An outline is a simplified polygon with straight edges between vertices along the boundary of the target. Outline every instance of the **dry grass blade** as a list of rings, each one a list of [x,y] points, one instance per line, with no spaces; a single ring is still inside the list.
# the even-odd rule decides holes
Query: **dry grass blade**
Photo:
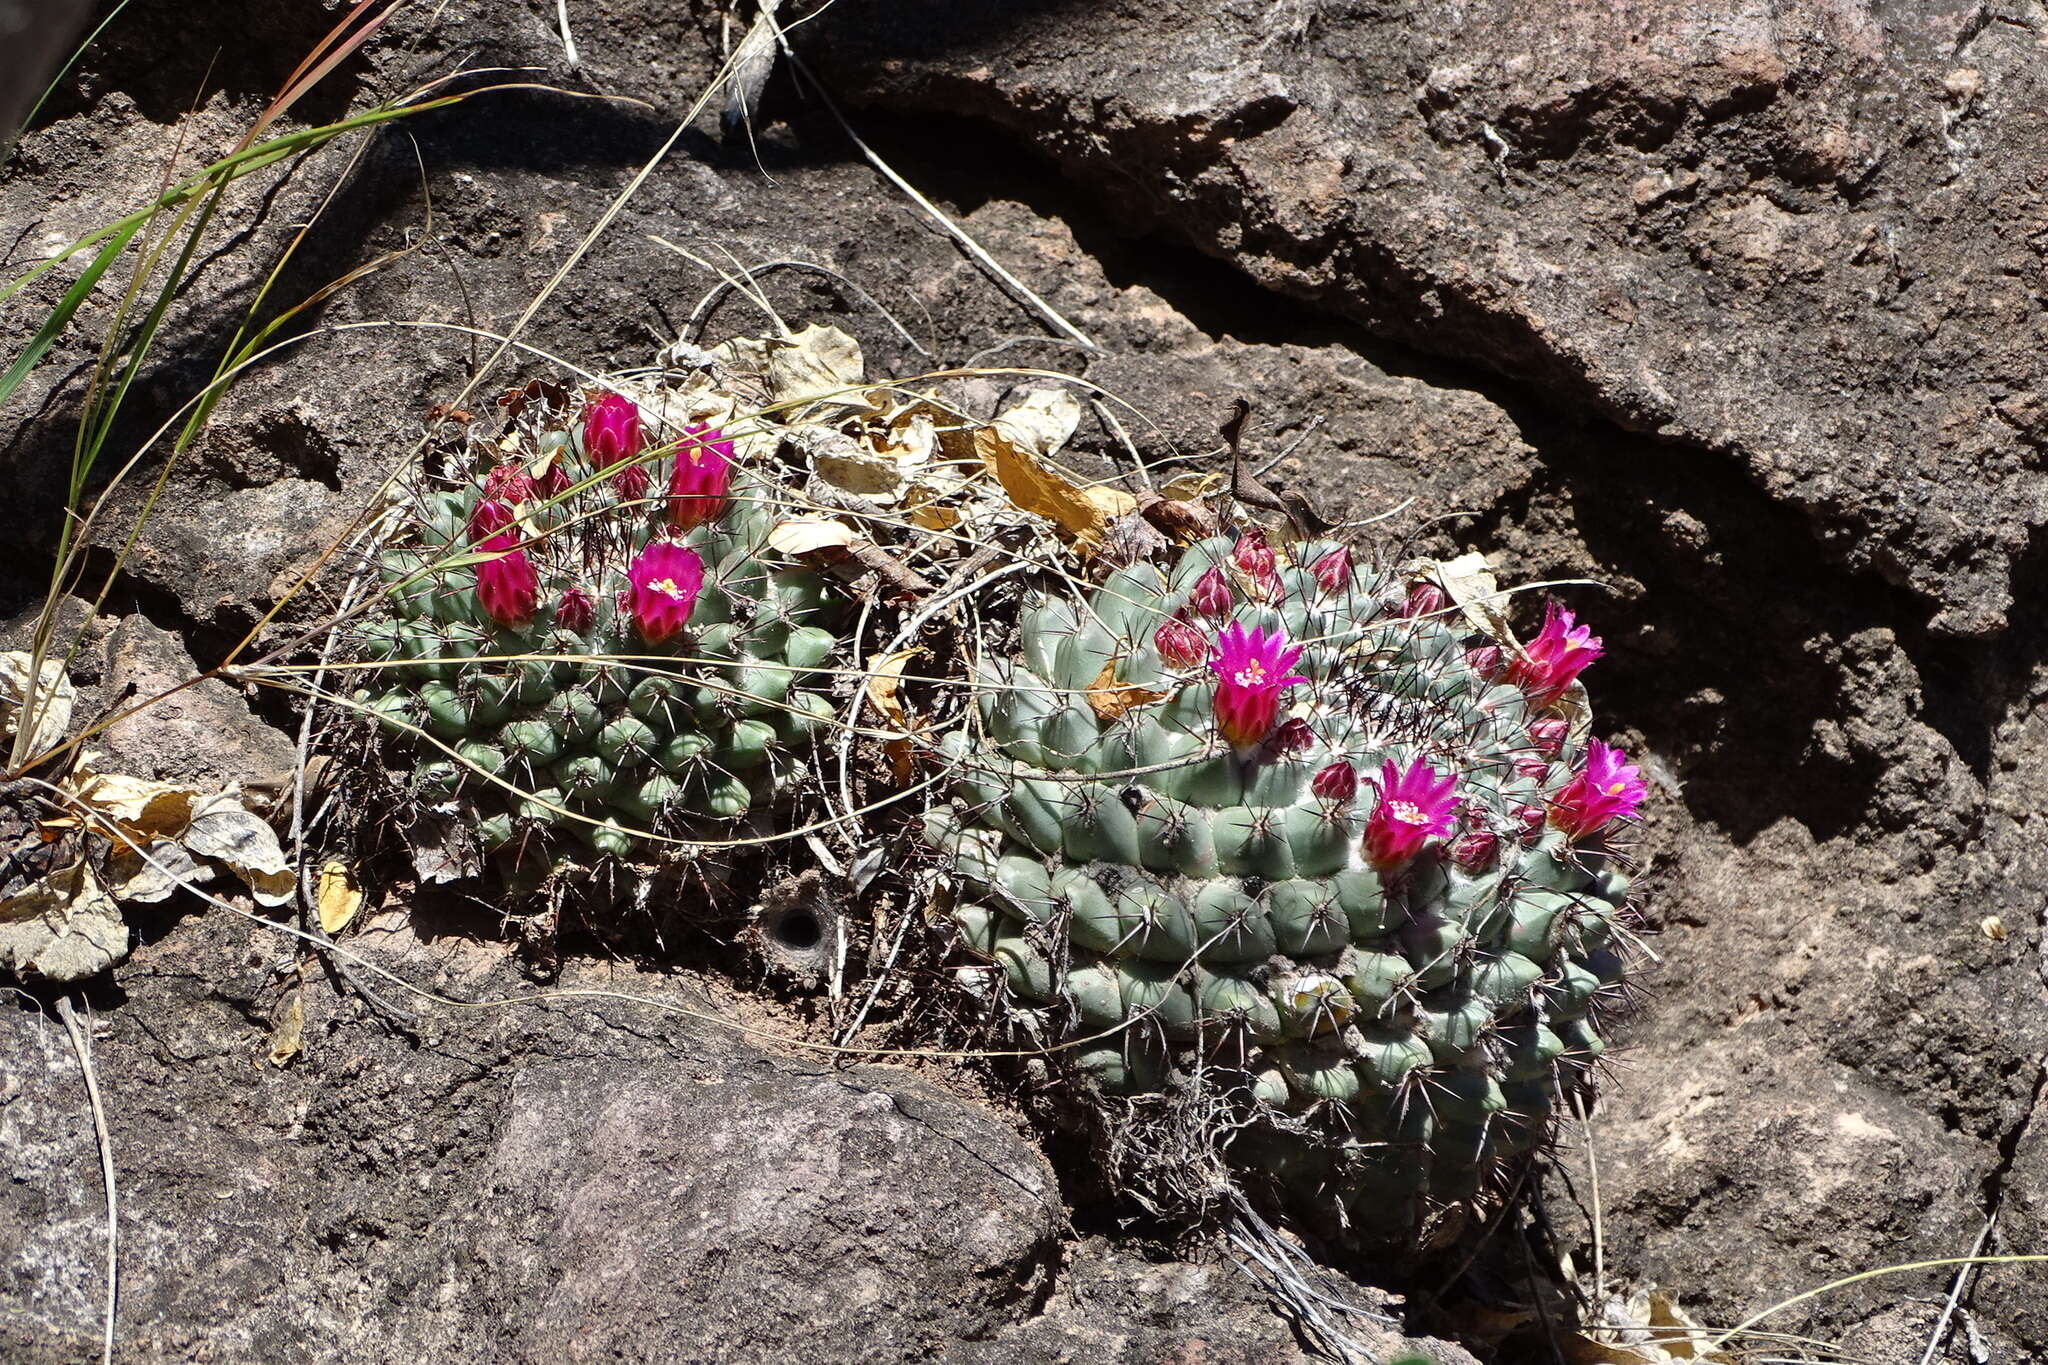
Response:
[[[118,1307],[119,1224],[116,1176],[112,1157],[110,1133],[93,1060],[89,1025],[81,1025],[74,1012],[70,998],[66,996],[57,999],[56,1010],[64,1026],[80,1065],[87,1093],[99,1152],[107,1212],[108,1237],[106,1305],[103,1324],[102,1365],[111,1365]]]

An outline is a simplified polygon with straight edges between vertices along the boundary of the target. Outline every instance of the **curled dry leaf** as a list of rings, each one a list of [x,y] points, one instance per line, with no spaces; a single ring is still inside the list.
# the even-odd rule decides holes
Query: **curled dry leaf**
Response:
[[[812,324],[786,338],[768,340],[764,347],[762,376],[771,402],[796,408],[810,401],[824,399],[854,407],[866,406],[864,398],[857,391],[864,377],[864,362],[858,341],[835,327]]]
[[[364,894],[347,865],[337,860],[331,860],[324,865],[318,880],[315,903],[317,917],[323,931],[330,936],[336,935],[352,921],[364,901]]]
[[[38,754],[60,743],[68,731],[75,703],[75,691],[60,661],[45,658],[38,673],[33,699],[28,708],[28,753]],[[23,726],[24,697],[28,694],[33,658],[27,651],[0,652],[0,736],[10,747]]]
[[[1673,1296],[1646,1286],[1626,1294],[1616,1292],[1593,1304],[1587,1329],[1567,1335],[1562,1344],[1571,1365],[1670,1365],[1674,1362],[1711,1362],[1715,1365],[1733,1365],[1734,1357],[1711,1347],[1712,1336],[1680,1308]]]
[[[1472,552],[1446,562],[1424,559],[1410,566],[1411,573],[1434,579],[1473,628],[1518,651],[1521,647],[1510,626],[1506,612],[1508,597],[1500,589],[1483,554]]]
[[[1054,521],[1086,553],[1099,545],[1112,522],[1137,511],[1137,499],[1126,491],[1103,486],[1081,486],[1043,463],[1070,436],[1079,420],[1079,403],[1062,390],[1037,390],[973,434],[977,452],[1016,507]]]
[[[1104,668],[1085,693],[1087,702],[1098,718],[1106,722],[1117,720],[1134,707],[1164,700],[1169,694],[1146,689],[1130,683],[1118,683],[1115,677],[1116,661],[1112,660]]]
[[[273,1066],[283,1067],[302,1051],[305,1015],[303,986],[295,986],[285,998],[273,1025],[268,1059]]]
[[[193,810],[192,820],[180,840],[190,852],[222,862],[247,883],[257,904],[272,907],[285,904],[292,898],[297,876],[286,861],[273,829],[243,807],[235,794],[228,792],[203,799]]]
[[[869,663],[868,695],[875,706],[900,733],[885,740],[882,747],[891,764],[893,774],[898,785],[907,784],[911,777],[913,752],[911,740],[913,721],[901,697],[902,674],[909,662],[925,652],[921,647],[912,647],[887,655],[872,656]]]
[[[130,934],[117,906],[85,859],[45,878],[0,903],[0,968],[23,980],[39,979],[59,985],[85,980],[119,963],[127,954]]]
[[[781,522],[770,531],[767,539],[769,547],[789,557],[796,557],[831,548],[849,549],[866,539],[851,527],[838,520],[816,517],[798,517]]]

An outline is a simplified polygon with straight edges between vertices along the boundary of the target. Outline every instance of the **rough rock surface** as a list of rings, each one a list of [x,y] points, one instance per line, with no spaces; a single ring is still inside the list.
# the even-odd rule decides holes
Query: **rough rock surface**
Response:
[[[837,269],[893,310],[930,357],[827,277],[784,269],[763,279],[777,310],[854,330],[878,372],[964,362],[1070,368],[1135,405],[1122,419],[1145,460],[1210,455],[1229,399],[1257,398],[1252,449],[1335,509],[1373,515],[1396,547],[1489,549],[1505,580],[1599,579],[1567,591],[1610,646],[1592,680],[1603,717],[1658,779],[1643,855],[1661,963],[1593,1127],[1609,1279],[1658,1282],[1704,1320],[1732,1321],[1802,1289],[1875,1265],[1966,1253],[1995,1206],[1998,1251],[2048,1250],[2043,809],[2048,800],[2048,688],[2034,532],[2043,519],[2039,164],[2043,15],[2020,6],[1652,6],[1185,3],[986,5],[835,5],[796,36],[873,146],[1103,349],[1064,347],[852,155],[838,126],[778,76],[748,151],[689,136],[531,322],[527,342],[594,368],[637,362],[680,329],[718,279],[648,237]],[[102,1001],[116,1151],[134,1213],[123,1338],[168,1359],[208,1342],[218,1358],[415,1358],[474,1335],[482,1359],[571,1350],[549,1325],[717,1282],[734,1293],[598,1342],[632,1357],[738,1330],[792,1342],[772,1297],[872,1331],[877,1351],[1028,1360],[1288,1359],[1295,1339],[1228,1268],[1146,1262],[1115,1240],[1066,1241],[1029,1142],[926,1080],[824,1071],[813,1059],[605,1005],[478,1016],[414,1051],[314,995],[304,1060],[266,1072],[275,946],[211,915],[145,945]],[[304,341],[232,389],[111,599],[131,640],[171,634],[200,664],[216,663],[410,451],[428,405],[456,397],[503,333],[661,140],[715,65],[716,10],[628,3],[571,8],[588,65],[563,73],[551,6],[448,6],[441,28],[403,32],[341,70],[329,114],[454,49],[651,101],[661,113],[532,93],[490,97],[373,143],[280,288],[293,298],[386,251],[428,241],[322,309]],[[0,180],[0,241],[58,241],[127,208],[174,144],[219,151],[312,36],[262,6],[263,42],[140,28],[91,61]],[[98,1194],[88,1129],[62,1037],[23,1014],[0,1088],[0,1145],[48,1176],[8,1186],[6,1295],[24,1359],[79,1359],[95,1331]],[[136,440],[202,383],[276,250],[330,188],[320,164],[230,202],[223,240],[136,393]],[[52,528],[91,327],[65,338],[0,430],[0,465],[30,527]],[[1949,1281],[1923,1272],[1828,1295],[1776,1320],[1872,1360],[1919,1360]],[[1987,1271],[1961,1305],[2001,1359],[2048,1354],[2038,1276]],[[1570,1134],[1545,1207],[1578,1266],[1590,1263],[1588,1144]],[[451,931],[417,947],[460,995],[501,977],[498,950]],[[18,618],[41,569],[0,563],[0,614]],[[589,1228],[632,1216],[645,1276]],[[717,1148],[752,1115],[788,1125],[762,1148]],[[742,298],[709,313],[711,336],[759,325]],[[99,636],[83,683],[115,676],[122,651]],[[217,48],[219,93],[181,121]],[[820,1358],[859,1358],[851,1333],[814,1342]],[[1090,425],[1083,447],[1114,462],[1122,441]],[[956,394],[986,411],[1003,385],[977,379]],[[878,1307],[875,1276],[921,1288]],[[696,1179],[705,1143],[730,1181]]]

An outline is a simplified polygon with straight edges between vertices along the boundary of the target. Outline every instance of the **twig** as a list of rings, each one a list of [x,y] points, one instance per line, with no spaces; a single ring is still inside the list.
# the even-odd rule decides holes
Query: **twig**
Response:
[[[1968,1279],[1976,1270],[1975,1258],[1980,1256],[1996,1224],[1998,1212],[1995,1208],[1989,1215],[1969,1254],[1973,1262],[1959,1267],[1953,1285],[1919,1365],[1931,1365],[1946,1339],[1950,1322],[1956,1310]]]
[[[1604,1301],[1604,1236],[1603,1213],[1598,1170],[1589,1118],[1585,1111],[1578,1090],[1571,1090],[1568,1096],[1575,1117],[1579,1122],[1585,1140],[1591,1202],[1590,1218],[1594,1257],[1594,1296],[1596,1301]]]
[[[931,359],[931,352],[920,344],[897,317],[860,285],[840,272],[813,262],[791,258],[773,260],[739,270],[740,276],[750,283],[756,276],[778,269],[808,270],[828,277],[843,285],[887,321],[904,342],[922,356]],[[679,334],[684,340],[695,340],[716,304],[728,293],[744,287],[740,279],[727,277],[711,289],[696,306]]]
[[[103,1330],[102,1365],[111,1365],[118,1304],[118,1208],[116,1178],[111,1149],[111,1140],[93,1061],[89,1028],[79,1025],[68,995],[56,1000],[56,1011],[68,1034],[83,1075],[96,1135],[106,1200],[108,1229],[106,1309]]]
[[[564,49],[566,67],[573,70],[580,65],[580,57],[570,29],[567,0],[557,0],[558,25]]]

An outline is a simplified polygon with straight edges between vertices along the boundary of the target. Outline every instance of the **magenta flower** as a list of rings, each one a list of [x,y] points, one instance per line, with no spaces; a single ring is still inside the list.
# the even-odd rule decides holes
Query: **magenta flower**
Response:
[[[600,470],[634,459],[643,447],[641,416],[638,406],[619,393],[607,393],[586,410],[583,432],[585,454],[594,468]]]
[[[1175,667],[1188,668],[1202,662],[1208,654],[1207,638],[1181,613],[1177,613],[1163,622],[1155,634],[1155,644],[1163,658]]]
[[[629,568],[626,607],[642,639],[649,645],[658,645],[680,631],[688,621],[703,586],[703,569],[699,555],[686,547],[671,541],[654,541],[641,551]]]
[[[595,604],[588,594],[573,586],[564,590],[556,608],[554,620],[557,626],[574,634],[583,635],[591,629],[595,619]]]
[[[1220,619],[1229,613],[1233,604],[1233,596],[1227,581],[1220,568],[1212,567],[1197,580],[1190,594],[1189,603],[1199,614],[1212,619]]]
[[[480,542],[509,527],[516,520],[512,511],[504,502],[487,498],[478,502],[471,512],[468,527],[470,539],[473,543]]]
[[[1626,763],[1624,751],[1595,740],[1590,743],[1585,767],[1574,776],[1552,803],[1551,819],[1573,839],[1593,835],[1614,820],[1635,818],[1648,792],[1636,765]]]
[[[1544,624],[1537,637],[1526,646],[1525,655],[1509,664],[1508,680],[1523,688],[1533,702],[1543,703],[1555,699],[1604,652],[1601,640],[1591,634],[1590,627],[1577,625],[1573,613],[1552,602],[1547,606]]]
[[[726,510],[735,452],[734,447],[719,428],[699,425],[685,428],[688,438],[678,449],[675,466],[668,488],[670,524],[683,530],[717,520]]]
[[[1468,648],[1465,652],[1465,660],[1469,668],[1481,677],[1490,681],[1499,674],[1505,656],[1499,646],[1488,644]]]
[[[1356,794],[1358,783],[1356,772],[1348,762],[1339,761],[1332,763],[1317,771],[1311,781],[1311,788],[1315,796],[1322,800],[1339,804],[1349,802]]]
[[[571,478],[564,459],[559,455],[550,458],[544,471],[530,479],[534,495],[541,499],[553,499],[565,494],[575,481]]]
[[[1263,742],[1276,726],[1281,691],[1310,679],[1289,672],[1303,651],[1298,647],[1289,647],[1284,631],[1267,632],[1262,628],[1247,632],[1241,624],[1232,623],[1219,634],[1211,666],[1218,676],[1214,701],[1216,726],[1237,750],[1246,750]]]
[[[477,549],[499,556],[476,564],[476,596],[485,613],[498,625],[513,629],[522,628],[531,623],[538,606],[538,575],[524,551],[518,548],[518,539],[514,531],[504,530],[492,535]]]
[[[1379,802],[1367,820],[1363,848],[1370,864],[1384,872],[1406,865],[1430,838],[1447,836],[1455,825],[1458,803],[1453,794],[1456,779],[1438,773],[1419,757],[1402,770],[1391,759],[1383,764],[1378,782]]]
[[[1341,590],[1349,583],[1352,571],[1352,563],[1349,549],[1340,546],[1327,552],[1312,563],[1310,571],[1323,592],[1336,592]]]
[[[1435,583],[1420,581],[1411,585],[1401,612],[1403,617],[1416,618],[1432,616],[1445,609],[1448,604],[1448,598],[1442,588]]]

